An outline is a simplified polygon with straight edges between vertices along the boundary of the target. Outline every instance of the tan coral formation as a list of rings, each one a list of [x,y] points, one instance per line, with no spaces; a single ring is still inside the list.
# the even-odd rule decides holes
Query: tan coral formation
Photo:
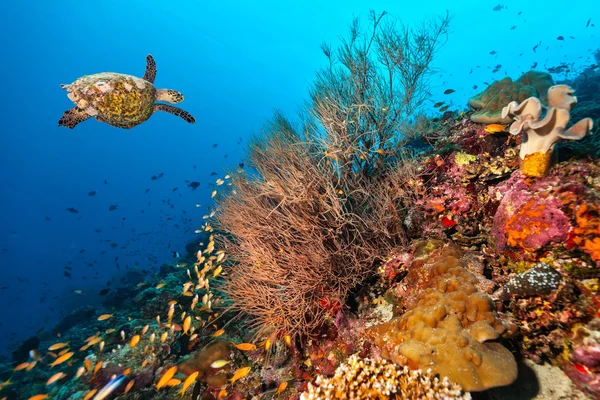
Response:
[[[462,391],[459,385],[452,383],[447,379],[434,376],[430,370],[424,371],[418,370],[412,371],[381,359],[361,359],[353,354],[348,361],[337,368],[334,377],[328,378],[320,375],[316,378],[315,385],[308,383],[308,390],[301,395],[300,400],[321,400],[344,399],[366,400],[377,399],[420,400],[424,399],[467,400],[471,399],[470,394]]]
[[[221,368],[212,368],[211,364],[218,360],[229,360],[232,347],[228,341],[222,340],[216,340],[206,345],[201,351],[192,355],[178,365],[178,371],[183,374],[188,376],[195,372],[199,372],[197,379],[206,383],[210,387],[219,387],[227,384],[227,373],[229,373],[231,368],[229,364]]]
[[[590,117],[582,119],[568,129],[571,108],[577,103],[577,98],[573,96],[574,90],[567,85],[556,85],[548,88],[548,110],[542,119],[543,105],[537,97],[530,97],[520,103],[513,101],[503,108],[501,115],[515,121],[511,125],[509,131],[512,135],[522,134],[523,138],[520,149],[520,161],[521,169],[527,176],[544,176],[550,168],[554,146],[560,139],[579,140],[588,135],[593,127],[593,121]]]
[[[412,369],[430,369],[436,374],[447,377],[468,391],[479,391],[512,383],[517,378],[517,365],[512,353],[500,344],[489,341],[497,339],[509,328],[496,312],[492,299],[486,294],[477,289],[480,280],[470,272],[468,260],[457,246],[451,244],[441,245],[432,241],[427,245],[431,254],[425,262],[416,258],[405,280],[408,290],[417,291],[415,301],[404,314],[384,324],[369,329],[368,336],[381,350],[383,357]]]
[[[529,97],[536,96],[540,98],[545,102],[547,90],[554,83],[550,74],[543,72],[531,70],[524,74],[518,79],[514,81],[509,77],[494,82],[490,85],[482,92],[470,98],[467,104],[472,108],[477,110],[469,117],[473,122],[482,123],[510,123],[510,118],[502,116],[502,110],[505,105],[512,101],[516,101],[520,102]]]

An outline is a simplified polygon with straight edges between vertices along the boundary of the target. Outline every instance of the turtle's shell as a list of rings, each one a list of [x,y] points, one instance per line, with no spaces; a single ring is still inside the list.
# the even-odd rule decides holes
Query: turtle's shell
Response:
[[[113,73],[100,73],[98,74],[83,76],[65,88],[69,92],[68,97],[76,104],[77,108],[84,110],[90,115],[101,121],[117,127],[128,128],[139,124],[147,120],[153,113],[156,91],[152,83],[143,79],[128,75]]]

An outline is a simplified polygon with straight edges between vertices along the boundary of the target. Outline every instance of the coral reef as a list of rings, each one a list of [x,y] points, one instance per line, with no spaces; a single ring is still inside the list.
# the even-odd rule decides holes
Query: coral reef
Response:
[[[514,356],[500,344],[492,341],[507,331],[508,325],[497,315],[491,298],[477,289],[480,280],[469,270],[469,262],[458,247],[453,245],[444,245],[438,242],[427,242],[416,247],[415,258],[403,283],[407,292],[400,301],[409,310],[387,323],[369,329],[368,335],[381,350],[382,356],[412,369],[429,367],[435,373],[447,377],[469,391],[479,391],[512,383],[518,374]]]
[[[542,103],[537,97],[531,97],[520,103],[513,101],[502,109],[502,117],[515,120],[510,127],[509,132],[514,135],[522,134],[525,136],[522,141],[520,149],[521,170],[527,175],[539,177],[548,173],[552,159],[552,152],[556,143],[561,139],[580,140],[588,134],[593,127],[593,120],[589,118],[584,118],[567,129],[571,117],[570,112],[571,108],[577,102],[577,98],[573,95],[573,89],[566,85],[556,85],[548,88],[548,109],[542,119]]]
[[[454,399],[471,399],[470,395],[462,391],[459,385],[452,383],[446,378],[441,379],[432,374],[430,370],[425,371],[419,370],[412,371],[381,359],[361,359],[354,354],[346,362],[336,369],[334,376],[330,378],[319,375],[313,384],[308,384],[308,390],[301,395],[300,400],[307,400],[354,399],[358,400],[377,399],[396,399],[400,400],[441,399],[449,400]]]
[[[470,98],[467,105],[476,110],[470,118],[473,122],[482,123],[507,123],[511,120],[502,114],[502,110],[504,106],[512,101],[516,101],[520,102],[529,97],[536,96],[545,100],[546,93],[549,87],[554,83],[550,74],[543,72],[533,70],[524,74],[514,82],[509,76],[491,84],[482,92]]]
[[[532,194],[525,189],[519,190],[517,183],[523,182],[516,174],[501,187],[510,187],[514,190],[506,191],[495,215],[492,233],[496,240],[495,245],[498,250],[503,250],[506,245],[521,248],[525,250],[534,251],[539,249],[551,242],[561,243],[567,240],[572,229],[569,219],[561,209],[562,205],[559,200],[544,192]],[[511,183],[516,183],[511,187]]]
[[[509,78],[497,81],[469,101],[474,113],[445,112],[440,118],[427,118],[420,107],[428,97],[429,62],[448,32],[448,16],[416,28],[383,23],[385,14],[371,13],[367,30],[356,21],[337,52],[324,44],[322,48],[328,62],[310,88],[310,103],[298,127],[278,112],[250,144],[249,171],[239,170],[215,182],[215,207],[186,248],[187,254],[146,274],[132,267],[117,287],[112,286],[98,307],[87,306],[66,315],[54,329],[42,329],[15,349],[12,360],[0,362],[0,398],[11,400],[44,394],[55,400],[92,398],[116,377],[118,384],[111,396],[126,399],[322,399],[349,398],[446,399],[477,398],[510,399],[537,394],[539,398],[600,396],[600,140],[597,135],[557,144],[559,138],[576,139],[593,129],[590,118],[598,118],[598,73],[595,66],[567,85],[555,85],[547,73],[530,71],[514,82]],[[572,110],[576,100],[570,87],[576,87],[584,110]],[[508,132],[503,125],[485,126],[478,122],[503,122],[514,120]],[[570,128],[570,119],[582,119]],[[560,390],[547,383],[555,379]]]
[[[491,231],[491,238],[498,252],[518,248],[540,254],[552,244],[561,244],[571,251],[581,251],[588,254],[594,262],[598,262],[597,244],[600,243],[600,224],[597,218],[599,207],[599,200],[594,193],[598,190],[600,169],[597,164],[571,162],[545,177],[533,180],[516,171],[509,179],[493,188],[492,197],[500,200],[492,222]]]
[[[596,318],[585,326],[579,327],[575,332],[573,340],[573,350],[570,355],[567,365],[565,369],[566,374],[570,377],[581,390],[594,398],[600,397],[600,319]]]

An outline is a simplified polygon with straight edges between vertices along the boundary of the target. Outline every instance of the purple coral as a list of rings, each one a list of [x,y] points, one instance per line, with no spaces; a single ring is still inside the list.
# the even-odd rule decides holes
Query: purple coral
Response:
[[[565,242],[572,228],[569,218],[562,210],[562,204],[558,199],[550,195],[544,186],[555,185],[554,178],[541,179],[542,184],[528,185],[521,173],[515,173],[508,181],[498,187],[492,192],[492,196],[502,195],[502,199],[494,217],[491,233],[497,250],[504,251],[507,245],[536,251],[551,242]]]
[[[571,359],[575,362],[577,362],[590,368],[595,368],[600,366],[600,344],[596,342],[592,341],[591,343],[588,343],[574,349],[571,355]]]
[[[519,297],[523,297],[544,295],[548,294],[558,287],[562,279],[561,274],[553,268],[544,262],[540,262],[529,270],[513,277],[507,283],[504,288],[502,297],[507,298],[512,295]]]

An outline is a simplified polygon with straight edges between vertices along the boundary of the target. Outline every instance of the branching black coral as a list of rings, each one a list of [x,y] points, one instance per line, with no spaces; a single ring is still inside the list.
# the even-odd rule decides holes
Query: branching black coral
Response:
[[[376,265],[386,256],[390,249],[406,243],[404,220],[412,199],[408,183],[417,174],[415,164],[398,152],[404,128],[409,125],[424,98],[431,59],[448,31],[449,16],[431,25],[416,29],[398,26],[384,20],[385,13],[378,16],[372,12],[369,32],[363,32],[357,20],[351,25],[349,37],[335,55],[329,46],[321,47],[329,61],[328,67],[318,73],[302,123],[296,128],[278,112],[249,146],[249,164],[254,172],[233,177],[231,194],[220,199],[216,228],[226,233],[220,239],[231,261],[223,289],[236,308],[249,316],[258,334],[301,336],[310,336],[342,307],[348,294],[353,288],[376,270]]]

